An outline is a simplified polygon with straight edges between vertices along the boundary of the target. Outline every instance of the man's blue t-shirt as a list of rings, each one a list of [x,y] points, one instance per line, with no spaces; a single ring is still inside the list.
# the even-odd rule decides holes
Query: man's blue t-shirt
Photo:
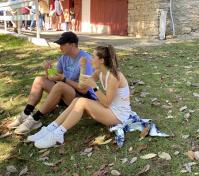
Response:
[[[84,51],[80,50],[79,54],[75,57],[77,58],[71,58],[70,56],[62,55],[59,59],[57,65],[57,70],[62,71],[64,75],[66,78],[67,79],[78,82],[79,81],[80,71],[80,66],[79,62],[81,57],[85,57],[87,59],[86,70],[86,75],[92,75],[93,71],[91,64],[91,55],[87,53]]]

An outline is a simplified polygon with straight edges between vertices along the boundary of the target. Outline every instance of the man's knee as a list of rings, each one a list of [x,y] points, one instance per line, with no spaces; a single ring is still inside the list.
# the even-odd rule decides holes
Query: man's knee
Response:
[[[74,88],[73,88],[69,85],[65,83],[61,82],[56,83],[53,87],[53,90],[62,94],[66,94],[68,92],[69,94],[71,90],[74,90]]]
[[[63,91],[65,87],[65,83],[61,82],[57,82],[53,87],[52,90],[62,92]]]
[[[34,84],[37,84],[42,85],[46,83],[44,82],[48,79],[46,77],[38,76],[37,76],[34,81]]]

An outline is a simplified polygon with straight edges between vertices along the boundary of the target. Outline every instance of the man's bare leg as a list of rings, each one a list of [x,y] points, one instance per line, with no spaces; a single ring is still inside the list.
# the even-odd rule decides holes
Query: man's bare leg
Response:
[[[36,106],[40,101],[44,90],[45,91],[48,93],[50,92],[52,88],[55,84],[54,82],[49,80],[45,77],[36,77],[32,85],[32,86],[29,96],[28,100],[28,104],[33,105],[31,106]]]
[[[16,120],[9,124],[8,127],[10,129],[14,129],[16,128],[25,121],[28,117],[33,111],[35,107],[39,102],[41,99],[44,90],[45,91],[49,93],[52,88],[55,84],[54,82],[49,80],[45,77],[36,77],[32,85],[32,87],[29,96],[27,105],[26,105],[24,110],[16,119]]]
[[[55,86],[54,85],[48,96],[46,100],[39,110],[42,114],[46,114],[53,110],[58,103],[59,103],[62,98],[67,106],[68,105],[69,105],[76,96],[76,93],[74,88],[67,84],[62,82],[58,82]]]

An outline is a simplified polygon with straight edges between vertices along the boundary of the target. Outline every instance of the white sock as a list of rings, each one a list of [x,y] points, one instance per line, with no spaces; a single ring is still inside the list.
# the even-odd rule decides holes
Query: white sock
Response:
[[[49,131],[53,131],[59,127],[59,125],[54,121],[48,125],[47,128]]]
[[[60,135],[64,135],[67,131],[66,127],[65,129],[61,124],[54,132],[55,134]]]

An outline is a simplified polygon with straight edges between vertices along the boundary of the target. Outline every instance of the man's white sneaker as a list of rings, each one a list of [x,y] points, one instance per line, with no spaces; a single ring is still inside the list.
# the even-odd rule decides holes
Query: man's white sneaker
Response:
[[[31,115],[29,115],[29,117],[20,125],[16,128],[14,132],[16,133],[14,134],[26,134],[33,130],[41,127],[42,126],[42,122],[41,124],[40,119],[39,121],[35,121]]]
[[[56,134],[53,132],[51,132],[44,137],[34,142],[36,143],[34,143],[35,147],[36,147],[40,149],[43,149],[52,147],[56,145],[57,143],[62,144],[64,143],[64,134]]]
[[[23,112],[17,116],[15,120],[8,125],[7,128],[11,129],[15,129],[25,121],[26,118],[27,120],[28,116],[29,115],[27,115]]]
[[[46,128],[48,127],[43,126],[40,131],[39,131],[33,135],[28,136],[27,141],[34,142],[44,137],[51,132]]]

